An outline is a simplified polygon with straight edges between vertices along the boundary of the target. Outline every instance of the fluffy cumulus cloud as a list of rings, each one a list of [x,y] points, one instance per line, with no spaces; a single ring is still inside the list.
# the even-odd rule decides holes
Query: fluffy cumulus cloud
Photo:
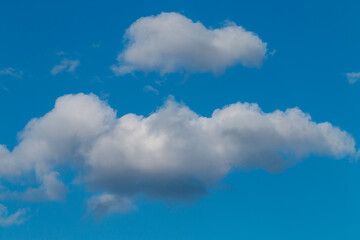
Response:
[[[118,75],[130,73],[134,71],[154,71],[162,73],[170,73],[179,71],[198,72],[209,72],[218,73],[223,71],[229,67],[238,64],[249,67],[260,67],[266,56],[267,50],[267,44],[262,41],[255,33],[247,31],[242,27],[230,22],[221,28],[211,29],[207,28],[200,22],[195,22],[178,13],[170,12],[172,13],[162,13],[156,16],[142,17],[135,22],[128,28],[124,37],[127,43],[126,47],[118,56],[118,64],[112,66],[112,70]]]
[[[274,172],[282,170],[311,155],[328,156],[336,158],[356,156],[354,139],[347,133],[327,122],[319,123],[312,121],[309,115],[296,108],[265,113],[256,104],[244,103],[237,103],[215,110],[210,117],[199,116],[185,105],[178,103],[171,98],[158,110],[146,117],[128,113],[118,118],[114,109],[94,95],[76,94],[58,98],[54,108],[44,116],[30,121],[20,135],[20,142],[11,152],[5,145],[0,145],[0,177],[3,181],[36,176],[37,185],[31,186],[23,192],[8,192],[1,190],[7,196],[36,199],[40,196],[54,200],[62,198],[66,192],[66,184],[61,182],[62,169],[73,169],[78,182],[83,184],[96,195],[88,201],[89,211],[100,217],[112,212],[125,212],[134,208],[131,200],[140,194],[148,197],[165,200],[171,199],[180,201],[193,199],[203,195],[232,169],[247,169],[261,168]]]
[[[0,205],[0,226],[4,227],[8,227],[14,225],[22,224],[26,219],[26,215],[27,213],[26,209],[20,209],[18,210],[14,213],[9,215],[7,207],[1,204]]]
[[[52,75],[56,75],[60,73],[65,71],[70,73],[75,71],[75,69],[79,66],[80,62],[79,60],[71,60],[66,58],[62,60],[60,64],[56,65],[52,68],[50,72]]]

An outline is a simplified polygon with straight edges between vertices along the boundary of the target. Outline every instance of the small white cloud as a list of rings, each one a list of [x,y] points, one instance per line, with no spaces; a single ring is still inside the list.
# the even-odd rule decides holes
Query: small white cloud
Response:
[[[181,71],[194,72],[207,72],[218,73],[234,65],[241,64],[247,67],[260,67],[266,57],[267,49],[267,43],[263,42],[255,33],[246,30],[242,27],[232,23],[216,29],[211,29],[207,28],[200,22],[195,22],[178,13],[172,12],[170,13],[162,13],[156,16],[142,17],[135,22],[128,28],[124,37],[127,42],[125,49],[118,56],[118,64],[111,67],[115,74],[120,75],[130,73],[134,71],[154,71],[163,74]]]
[[[144,87],[144,91],[148,92],[152,92],[156,94],[157,96],[159,93],[159,91],[153,87],[148,85]]]
[[[74,72],[77,67],[78,67],[80,63],[79,60],[70,60],[66,58],[62,60],[60,64],[53,67],[51,71],[50,71],[52,75],[56,75],[64,71],[69,72]]]
[[[65,52],[64,51],[60,51],[56,53],[56,55],[61,56],[65,55]]]
[[[18,225],[24,223],[24,222],[27,218],[26,217],[27,212],[26,209],[20,209],[18,210],[14,213],[10,215],[9,215],[7,207],[1,204],[0,205],[0,226],[4,227],[8,227],[14,225]]]
[[[266,57],[267,55],[267,57],[274,56],[276,53],[277,52],[276,49],[273,50],[267,53]]]
[[[132,202],[130,198],[124,197],[120,197],[112,194],[108,194],[107,193],[100,195],[91,197],[88,201],[87,204],[88,211],[89,213],[94,215],[96,218],[101,219],[107,215],[114,213],[125,213],[130,211],[136,209],[136,207]]]
[[[350,73],[346,73],[347,78],[350,84],[354,84],[356,82],[360,79],[360,72],[354,72]]]
[[[8,68],[0,70],[0,75],[8,75],[15,78],[22,78],[23,72],[22,70],[17,70],[11,67]]]

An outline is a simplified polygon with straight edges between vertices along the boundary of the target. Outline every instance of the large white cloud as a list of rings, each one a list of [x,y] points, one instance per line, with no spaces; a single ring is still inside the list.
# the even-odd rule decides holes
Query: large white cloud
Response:
[[[131,114],[127,114],[119,118],[111,107],[94,95],[77,94],[64,96],[57,99],[54,109],[42,117],[31,120],[21,134],[19,143],[11,152],[4,146],[0,144],[0,180],[22,178],[35,174],[39,186],[31,186],[23,193],[2,191],[6,196],[32,200],[42,196],[53,200],[62,198],[67,190],[61,180],[62,166],[70,166],[77,175],[77,181],[86,185],[90,190],[98,195],[89,201],[88,206],[99,215],[113,211],[122,212],[132,208],[130,199],[139,194],[160,199],[188,200],[206,194],[208,188],[213,186],[233,168],[242,169],[262,168],[271,171],[280,171],[311,155],[330,156],[336,158],[352,157],[356,155],[354,139],[347,133],[327,122],[321,123],[313,122],[309,116],[297,108],[267,113],[262,112],[258,105],[246,103],[236,103],[214,111],[211,117],[201,117],[186,106],[178,103],[170,98],[165,105],[147,117]]]
[[[206,28],[202,23],[193,21],[178,13],[172,12],[170,13],[162,13],[156,16],[142,17],[135,22],[128,28],[124,37],[127,43],[123,51],[118,56],[118,64],[113,66],[112,69],[118,75],[129,73],[136,71],[157,71],[163,74],[180,71],[197,72],[209,72],[218,73],[233,65],[240,64],[249,67],[255,67],[260,66],[266,57],[267,49],[267,44],[262,41],[255,33],[247,31],[242,27],[238,26],[234,23],[229,23],[221,28],[213,29]]]

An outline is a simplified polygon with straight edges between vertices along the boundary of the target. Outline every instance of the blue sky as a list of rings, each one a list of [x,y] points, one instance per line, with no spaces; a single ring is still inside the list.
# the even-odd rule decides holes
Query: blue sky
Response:
[[[133,1],[129,2],[107,1],[0,1],[0,42],[0,165],[0,239],[283,239],[359,239],[358,217],[360,213],[360,171],[356,143],[360,137],[358,106],[360,91],[360,64],[359,3],[355,1],[197,1]],[[118,71],[124,65],[128,71]],[[258,107],[244,103],[257,103]]]

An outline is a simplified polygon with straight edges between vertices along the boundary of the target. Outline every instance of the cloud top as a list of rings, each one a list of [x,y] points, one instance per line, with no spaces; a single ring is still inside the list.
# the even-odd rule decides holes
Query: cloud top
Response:
[[[248,67],[256,67],[261,66],[265,58],[267,51],[267,44],[262,41],[255,33],[247,31],[244,28],[233,23],[229,23],[221,28],[211,29],[207,28],[200,22],[195,22],[178,13],[172,12],[168,13],[162,13],[155,16],[143,17],[134,22],[127,30],[124,37],[127,43],[126,48],[117,56],[118,64],[112,66],[112,70],[119,75],[130,73],[135,71],[158,72],[162,74],[181,71],[196,72],[206,72],[219,73],[231,66],[238,64]]]

